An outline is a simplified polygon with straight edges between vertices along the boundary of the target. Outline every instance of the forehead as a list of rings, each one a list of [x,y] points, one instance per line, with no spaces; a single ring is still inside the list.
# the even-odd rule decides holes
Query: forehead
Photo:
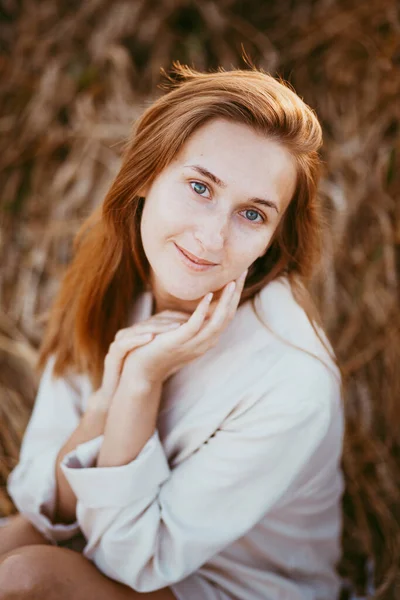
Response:
[[[278,202],[283,208],[293,195],[296,181],[296,167],[294,159],[286,148],[278,142],[256,131],[247,125],[236,123],[221,119],[217,119],[207,123],[196,130],[186,142],[174,161],[175,168],[186,169],[186,165],[199,165],[207,169],[229,186],[241,193],[254,196],[268,196]]]

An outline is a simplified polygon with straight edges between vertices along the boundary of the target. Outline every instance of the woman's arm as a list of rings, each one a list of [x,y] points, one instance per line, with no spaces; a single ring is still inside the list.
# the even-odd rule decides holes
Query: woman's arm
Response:
[[[121,369],[123,368],[125,356],[129,351],[146,344],[156,335],[175,328],[188,319],[188,315],[169,311],[158,314],[117,334],[115,341],[111,344],[105,360],[102,384],[98,390],[91,395],[87,403],[86,411],[77,427],[58,453],[56,463],[56,504],[54,515],[54,522],[70,523],[76,520],[76,498],[60,467],[62,461],[65,455],[80,445],[104,433],[108,413],[115,391],[118,386]],[[113,460],[115,449],[123,447],[123,430],[119,423],[126,426],[127,420],[129,424],[132,415],[125,412],[125,407],[121,406],[122,411],[116,416],[114,408],[110,426],[108,426],[105,461]],[[135,439],[136,446],[143,439],[137,453],[155,428],[157,407],[153,410],[154,422],[149,435],[140,427],[139,439]],[[135,383],[135,393],[141,395],[141,386],[138,379]],[[143,416],[147,414],[146,407],[143,407]],[[158,399],[161,392],[161,387],[158,391]],[[156,399],[152,398],[154,407]]]
[[[78,522],[67,524],[53,524],[53,518],[56,487],[55,483],[56,460],[60,449],[78,426],[82,416],[81,395],[79,379],[72,380],[63,377],[53,378],[54,354],[47,362],[40,381],[32,413],[23,438],[18,463],[8,477],[7,489],[18,511],[39,531],[49,540],[53,542],[69,539],[79,532]]]
[[[89,398],[88,407],[77,427],[58,453],[56,461],[56,497],[53,521],[55,523],[72,523],[76,521],[76,497],[64,475],[60,466],[64,456],[73,450],[79,445],[101,435],[104,431],[107,413],[107,408],[100,404],[96,404],[97,395],[96,392]]]
[[[125,465],[129,463],[137,457],[144,446],[151,437],[155,431],[158,411],[161,397],[162,385],[149,384],[145,381],[140,382],[136,377],[134,393],[129,398],[116,394],[111,403],[104,432],[104,440],[95,466],[102,467]]]
[[[295,493],[297,483],[311,481],[324,468],[336,473],[342,442],[342,423],[340,415],[340,386],[330,372],[315,360],[305,354],[294,364],[286,361],[269,374],[269,381],[261,381],[246,393],[246,398],[213,435],[185,460],[171,471],[157,429],[131,463],[94,468],[105,436],[101,436],[80,446],[64,458],[62,468],[77,497],[77,518],[87,543],[83,553],[106,575],[140,592],[147,592],[180,582],[234,541],[240,538],[266,515]],[[141,401],[143,407],[146,403],[144,396]]]
[[[129,350],[148,341],[145,334],[151,334],[150,338],[160,332],[169,330],[179,322],[185,321],[189,317],[168,310],[128,330],[128,335],[118,342],[111,344],[112,350],[106,358],[103,382],[108,392],[101,385],[101,394],[96,392],[89,398],[85,415],[82,416],[82,392],[79,379],[85,375],[77,376],[78,380],[71,385],[69,378],[53,378],[54,354],[49,358],[41,377],[31,417],[24,435],[18,463],[8,478],[7,489],[18,511],[27,519],[49,540],[53,542],[69,539],[79,532],[78,522],[72,522],[76,503],[72,492],[59,467],[64,455],[83,443],[102,433],[107,409],[102,400],[112,398],[110,390],[118,379],[120,364]]]

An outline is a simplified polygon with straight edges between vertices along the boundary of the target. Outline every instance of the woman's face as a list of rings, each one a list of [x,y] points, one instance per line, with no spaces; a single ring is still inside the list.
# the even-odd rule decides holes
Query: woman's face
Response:
[[[143,191],[145,198],[141,223],[141,234],[143,247],[151,268],[151,286],[155,299],[155,312],[168,309],[192,312],[202,297],[209,291],[217,292],[230,281],[235,279],[267,250],[273,235],[294,192],[296,181],[295,163],[288,151],[279,144],[254,131],[250,127],[216,118],[195,131],[172,162],[157,176],[149,188]],[[184,257],[180,249],[215,265],[200,270]]]

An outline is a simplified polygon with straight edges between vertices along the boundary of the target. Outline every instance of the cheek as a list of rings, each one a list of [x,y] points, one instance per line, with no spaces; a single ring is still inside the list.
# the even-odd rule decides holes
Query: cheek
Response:
[[[260,237],[257,241],[257,243],[254,249],[255,256],[254,260],[265,254],[271,243],[275,233],[276,229],[276,225],[269,224],[267,228]]]
[[[262,255],[265,253],[272,237],[273,233],[272,231],[256,232],[250,232],[242,230],[239,235],[234,236],[231,241],[231,249],[235,256],[235,260],[236,264],[245,264],[243,269],[250,265]]]
[[[235,239],[231,239],[229,254],[229,258],[225,275],[226,282],[237,278],[242,272],[253,264],[261,254],[263,254],[268,243],[264,235],[260,241],[260,238],[249,241],[250,239],[249,234],[236,236]]]
[[[181,234],[186,232],[196,224],[196,215],[189,205],[177,197],[171,197],[169,198],[164,198],[163,202],[160,203],[157,210],[157,219],[160,225],[159,230],[163,232],[163,236],[172,236]]]
[[[141,234],[144,247],[149,250],[159,248],[167,241],[186,233],[196,222],[195,216],[188,205],[183,203],[175,194],[165,192],[161,195],[155,195],[146,199],[143,211],[141,223]]]

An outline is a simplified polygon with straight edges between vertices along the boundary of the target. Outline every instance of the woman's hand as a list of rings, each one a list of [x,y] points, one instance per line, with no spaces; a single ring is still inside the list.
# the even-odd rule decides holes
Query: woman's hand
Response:
[[[146,320],[124,329],[118,331],[113,342],[111,343],[107,354],[105,358],[103,376],[101,386],[89,398],[86,411],[95,410],[107,411],[118,385],[125,357],[130,352],[149,343],[156,335],[170,331],[179,327],[190,318],[190,314],[182,312],[166,310],[155,315]]]
[[[152,341],[130,351],[125,358],[122,369],[116,394],[124,397],[130,395],[129,391],[137,381],[152,385],[159,385],[185,365],[202,355],[217,344],[219,337],[236,313],[247,272],[246,270],[237,281],[228,283],[224,288],[217,304],[210,318],[206,321],[212,294],[207,294],[200,302],[195,310],[189,318],[173,331],[160,332]]]

